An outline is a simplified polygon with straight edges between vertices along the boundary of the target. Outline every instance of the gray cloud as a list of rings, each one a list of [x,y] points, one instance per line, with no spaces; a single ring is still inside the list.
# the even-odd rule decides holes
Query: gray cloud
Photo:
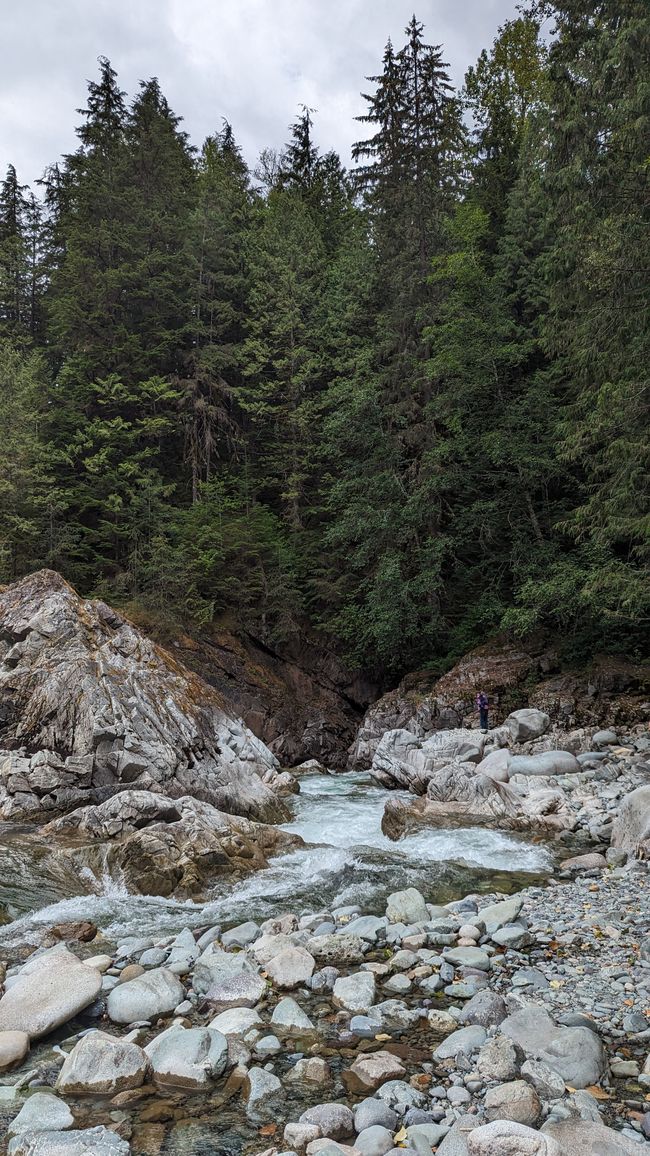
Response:
[[[11,5],[4,0],[2,68],[0,75],[0,166],[15,163],[22,181],[33,181],[47,165],[77,146],[73,128],[79,119],[75,110],[85,104],[87,79],[96,76],[98,55],[107,55],[118,72],[121,85],[132,96],[140,79],[157,75],[172,107],[183,119],[194,144],[198,144],[227,117],[251,163],[264,146],[281,147],[287,138],[287,128],[302,103],[316,109],[316,136],[321,149],[336,148],[348,164],[351,142],[363,133],[353,118],[365,109],[360,95],[366,75],[379,71],[383,48],[389,34],[398,46],[403,42],[403,30],[415,7],[429,42],[442,43],[455,82],[460,83],[466,68],[493,39],[499,24],[514,14],[516,0],[337,0],[56,0],[27,0]]]

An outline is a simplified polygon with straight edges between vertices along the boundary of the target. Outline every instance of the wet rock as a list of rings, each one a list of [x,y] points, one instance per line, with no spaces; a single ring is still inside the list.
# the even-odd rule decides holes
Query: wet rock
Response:
[[[64,1131],[73,1127],[74,1123],[74,1118],[67,1104],[55,1095],[49,1092],[36,1092],[28,1098],[18,1114],[10,1123],[8,1127],[8,1135],[12,1136],[31,1131]]]
[[[550,719],[548,715],[539,710],[527,708],[513,712],[504,721],[514,743],[523,743],[538,738],[546,732],[550,725]]]
[[[275,1027],[283,1029],[286,1033],[306,1031],[314,1031],[314,1026],[311,1020],[294,999],[285,996],[275,1007],[270,1021]]]
[[[354,1134],[354,1119],[352,1111],[345,1105],[333,1102],[328,1102],[308,1109],[299,1117],[299,1122],[316,1125],[319,1129],[321,1136],[334,1140],[344,1140]]]
[[[154,1079],[158,1084],[191,1090],[199,1090],[207,1087],[225,1071],[228,1061],[228,1044],[225,1036],[217,1030],[209,1028],[184,1028],[180,1026],[172,1026],[149,1043],[144,1050],[150,1062]]]
[[[558,1156],[566,1154],[573,1156],[594,1156],[597,1152],[607,1156],[639,1156],[640,1148],[638,1143],[627,1138],[619,1132],[601,1123],[571,1119],[557,1122],[548,1122],[543,1125],[542,1133],[546,1138],[551,1139],[558,1145]]]
[[[24,1032],[33,1040],[45,1035],[66,1022],[93,1002],[101,990],[102,978],[98,970],[84,966],[63,944],[45,951],[23,966],[15,982],[0,999],[0,1031]]]
[[[425,901],[420,892],[414,888],[407,889],[390,895],[387,902],[386,914],[389,921],[393,923],[417,924],[428,922],[429,916]]]
[[[558,1026],[543,1008],[532,1005],[519,1010],[500,1024],[500,1031],[521,1048],[527,1058],[540,1059],[558,1072],[569,1085],[581,1089],[598,1082],[605,1070],[606,1063],[602,1043],[596,1034],[585,1027],[568,1027]]]
[[[159,1016],[171,1013],[185,997],[184,989],[177,977],[169,970],[161,968],[149,971],[127,983],[119,985],[110,991],[107,998],[107,1009],[110,1019],[116,1023],[126,1024],[146,1020],[152,1020]]]
[[[23,1031],[0,1031],[0,1073],[8,1071],[22,1062],[29,1051],[30,1045],[29,1035]]]
[[[487,1091],[484,1102],[487,1116],[489,1121],[502,1120],[509,1120],[532,1127],[537,1123],[541,1113],[541,1104],[535,1089],[528,1083],[522,1080],[517,1080],[503,1084],[496,1088],[492,1088]]]
[[[486,1032],[483,1027],[476,1025],[462,1028],[449,1035],[433,1052],[434,1059],[439,1060],[454,1058],[460,1054],[468,1055],[482,1047],[486,1039]]]
[[[320,1057],[313,1056],[300,1059],[285,1077],[285,1081],[291,1084],[321,1086],[331,1082],[331,1074],[329,1066],[325,1060]]]
[[[266,970],[274,985],[283,989],[291,989],[305,984],[312,975],[315,968],[315,959],[305,948],[298,946],[292,946],[285,949],[271,959],[266,966]]]
[[[535,1131],[529,1127],[513,1121],[499,1120],[476,1128],[467,1134],[467,1148],[468,1156],[513,1156],[570,1156],[577,1156],[573,1149],[564,1149],[551,1137]]]
[[[244,1093],[246,1100],[246,1113],[249,1118],[257,1122],[261,1122],[274,1119],[282,1099],[283,1091],[281,1082],[275,1075],[259,1067],[253,1067],[247,1072],[244,1084]]]
[[[346,1009],[354,1013],[366,1013],[374,1002],[375,994],[375,979],[371,972],[359,972],[348,976],[342,977],[336,980],[333,991],[333,1001],[335,1006]]]
[[[148,1069],[148,1060],[143,1050],[134,1043],[105,1033],[96,1031],[82,1037],[65,1060],[55,1086],[66,1094],[82,1094],[113,1095],[124,1090],[140,1087],[144,1082]]]
[[[353,1094],[366,1094],[375,1090],[383,1084],[390,1080],[402,1079],[405,1075],[405,1068],[397,1057],[385,1051],[380,1051],[358,1056],[347,1073],[343,1074],[344,1081],[349,1091]]]
[[[129,1156],[130,1150],[129,1144],[103,1125],[79,1131],[54,1131],[24,1132],[11,1140],[8,1149],[8,1156]]]

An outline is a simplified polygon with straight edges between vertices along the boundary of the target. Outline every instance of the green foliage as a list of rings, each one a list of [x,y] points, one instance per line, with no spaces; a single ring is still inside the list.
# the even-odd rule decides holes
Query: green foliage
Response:
[[[388,42],[378,74],[371,77],[351,174],[334,152],[320,153],[313,109],[301,107],[282,151],[264,150],[253,182],[228,122],[195,152],[155,78],[144,82],[130,104],[105,58],[80,116],[77,150],[46,172],[39,202],[10,168],[0,190],[0,397],[4,421],[0,465],[0,569],[4,581],[42,564],[55,565],[82,588],[171,619],[211,623],[230,616],[268,641],[287,638],[300,622],[316,626],[358,666],[383,679],[423,664],[434,670],[495,632],[552,631],[577,658],[604,646],[640,650],[648,617],[648,268],[650,11],[642,0],[542,0],[504,25],[455,92],[441,46],[430,45],[414,16],[399,47]]]

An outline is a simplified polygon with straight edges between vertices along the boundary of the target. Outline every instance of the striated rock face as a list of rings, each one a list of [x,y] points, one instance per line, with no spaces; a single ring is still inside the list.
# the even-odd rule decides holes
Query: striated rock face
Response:
[[[127,790],[99,805],[80,808],[46,825],[40,833],[57,839],[79,837],[85,841],[78,854],[81,861],[88,862],[88,840],[101,843],[100,861],[120,875],[132,893],[196,898],[219,876],[225,873],[242,873],[267,867],[267,857],[301,846],[302,840],[275,827],[256,823],[239,816],[228,815],[199,800],[186,796],[176,800],[152,792]]]
[[[284,766],[293,766],[307,759],[315,759],[331,768],[344,768],[347,760],[347,750],[353,740],[366,708],[377,696],[378,688],[357,672],[351,672],[322,640],[296,630],[287,640],[273,647],[248,634],[237,636],[226,630],[213,629],[196,638],[183,633],[173,640],[173,649],[183,663],[216,688],[228,705],[229,712],[243,719],[247,726],[266,743]]]
[[[127,787],[161,792],[174,799],[190,795],[224,811],[266,821],[287,816],[272,789],[278,766],[275,756],[239,721],[230,717],[220,694],[143,635],[131,623],[102,602],[83,600],[58,574],[44,569],[5,589],[0,595],[0,747],[9,752],[0,766],[0,818],[22,820],[63,813],[88,802],[96,803]]]
[[[440,679],[425,671],[408,674],[396,689],[386,694],[368,709],[350,751],[350,766],[366,769],[370,766],[382,736],[388,731],[402,728],[421,740],[440,730],[459,728],[475,718],[475,695],[484,689],[490,697],[490,720],[492,725],[505,719],[511,711],[527,706],[548,715],[552,723],[566,729],[603,724],[613,725],[638,719],[643,698],[648,694],[648,665],[607,656],[596,657],[588,669],[556,673],[557,656],[548,651],[529,649],[496,640],[470,652]]]
[[[383,735],[377,746],[370,770],[374,778],[384,787],[409,789],[413,794],[421,795],[426,792],[428,783],[436,771],[453,761],[472,763],[480,761],[486,742],[486,737],[476,731],[462,730],[440,731],[423,741],[408,731],[402,729],[389,731]]]

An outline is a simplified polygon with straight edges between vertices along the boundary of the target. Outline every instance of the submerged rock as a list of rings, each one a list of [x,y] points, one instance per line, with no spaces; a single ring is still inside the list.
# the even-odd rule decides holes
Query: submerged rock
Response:
[[[8,1156],[129,1156],[130,1148],[129,1143],[121,1138],[115,1133],[102,1125],[80,1131],[32,1131],[22,1133],[11,1140],[8,1149]]]

